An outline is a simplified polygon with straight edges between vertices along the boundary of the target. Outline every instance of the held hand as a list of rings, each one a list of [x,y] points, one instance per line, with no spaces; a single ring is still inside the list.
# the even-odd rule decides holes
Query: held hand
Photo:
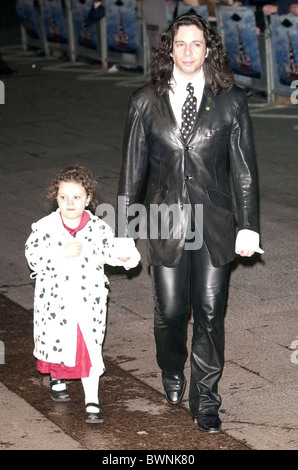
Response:
[[[116,237],[114,240],[114,255],[119,261],[118,265],[122,265],[119,263],[123,263],[123,267],[127,270],[131,269],[137,266],[140,260],[140,254],[136,248],[134,240],[131,238],[121,238]]]
[[[256,252],[262,254],[265,252],[259,247],[259,238],[260,238],[258,233],[248,229],[243,229],[238,232],[236,239],[235,252],[239,255],[243,257],[250,257]]]
[[[80,256],[80,255],[82,251],[82,243],[80,242],[68,242],[64,247],[64,257],[75,257]]]
[[[117,258],[121,260],[123,262],[129,260],[133,254],[135,250],[135,244],[133,239],[131,238],[120,238],[116,237],[118,238],[114,238],[114,252]]]
[[[131,259],[129,258],[131,257],[122,258],[124,257],[118,257],[119,260],[123,262],[125,262]]]
[[[242,251],[238,252],[239,255],[243,257],[250,257],[256,252],[249,250],[240,250]]]

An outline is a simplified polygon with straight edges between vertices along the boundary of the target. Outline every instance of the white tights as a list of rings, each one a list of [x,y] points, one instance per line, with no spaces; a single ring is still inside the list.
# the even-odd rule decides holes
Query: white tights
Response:
[[[85,404],[90,403],[94,403],[98,404],[99,402],[98,395],[99,381],[99,377],[98,372],[91,367],[89,377],[83,378],[81,379],[85,395]],[[87,407],[87,411],[90,412],[98,412],[98,409],[94,407]]]

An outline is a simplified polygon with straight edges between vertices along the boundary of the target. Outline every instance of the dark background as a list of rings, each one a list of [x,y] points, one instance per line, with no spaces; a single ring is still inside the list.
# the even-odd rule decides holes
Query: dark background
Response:
[[[14,45],[21,44],[21,36],[19,22],[16,14],[15,7],[16,0],[0,0],[0,47],[5,47]]]

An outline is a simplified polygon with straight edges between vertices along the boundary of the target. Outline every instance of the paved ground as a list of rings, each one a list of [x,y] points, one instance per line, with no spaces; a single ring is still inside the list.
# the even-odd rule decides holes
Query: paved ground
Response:
[[[40,58],[34,53],[26,54],[17,48],[0,51],[11,66],[18,71],[14,76],[0,78],[5,82],[5,104],[0,107],[1,130],[0,141],[1,224],[0,307],[0,339],[4,348],[4,364],[0,365],[0,423],[0,449],[26,449],[183,450],[214,449],[297,450],[297,380],[298,366],[294,349],[298,338],[297,317],[297,144],[298,120],[297,105],[268,108],[261,99],[249,98],[256,140],[260,181],[260,196],[262,243],[266,254],[251,261],[235,262],[231,268],[231,278],[226,318],[225,366],[220,388],[223,401],[221,412],[224,432],[218,435],[208,436],[198,432],[189,415],[186,392],[182,405],[173,409],[163,398],[159,369],[156,365],[152,323],[153,305],[150,280],[145,260],[145,247],[143,242],[138,245],[145,261],[133,274],[110,269],[108,275],[111,283],[107,332],[104,350],[107,372],[101,380],[100,393],[105,412],[105,422],[101,428],[92,429],[83,422],[83,399],[79,380],[69,384],[73,399],[65,408],[50,401],[48,380],[36,372],[32,349],[32,308],[34,285],[24,258],[24,243],[30,232],[30,224],[50,211],[45,198],[46,187],[54,171],[69,164],[79,163],[89,167],[98,179],[101,202],[115,203],[116,191],[121,159],[121,146],[128,98],[132,90],[142,84],[143,76],[125,72],[102,75],[98,66],[85,64],[71,65],[62,61]],[[189,342],[192,335],[189,323]],[[186,375],[190,372],[187,362]]]

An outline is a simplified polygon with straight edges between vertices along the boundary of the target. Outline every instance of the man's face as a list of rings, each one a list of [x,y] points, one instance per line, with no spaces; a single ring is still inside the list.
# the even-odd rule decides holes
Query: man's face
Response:
[[[172,57],[178,71],[181,75],[190,80],[199,72],[204,62],[206,56],[208,52],[203,34],[203,33],[196,25],[191,25],[189,26],[180,26],[174,39],[173,46]]]

